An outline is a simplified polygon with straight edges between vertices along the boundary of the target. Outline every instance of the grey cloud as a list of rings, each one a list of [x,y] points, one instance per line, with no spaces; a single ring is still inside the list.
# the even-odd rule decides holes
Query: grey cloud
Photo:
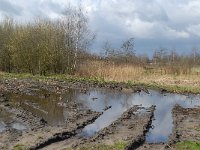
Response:
[[[182,51],[191,47],[195,46],[199,47],[198,41],[200,40],[200,19],[200,1],[198,0],[134,0],[82,0],[83,5],[88,13],[91,29],[97,32],[97,36],[96,45],[94,45],[94,49],[99,49],[103,42],[107,40],[111,41],[116,47],[120,45],[122,41],[123,41],[133,36],[136,40],[136,49],[140,52],[148,49],[152,50],[159,47],[167,47],[169,48],[174,47]],[[23,0],[12,1],[0,0],[0,12],[16,16],[17,15],[21,17],[21,19],[33,18],[35,16],[51,17],[51,15],[60,16],[65,9],[65,4],[66,6],[70,1],[72,5],[78,5],[80,0],[58,0],[60,1],[52,0],[31,0],[27,1]],[[23,7],[23,11],[19,8]]]
[[[146,21],[152,22],[153,21],[168,21],[168,19],[169,19],[167,14],[165,10],[162,5],[160,5],[157,1],[153,1],[149,2],[149,0],[138,0],[136,4],[136,1],[132,1],[132,5],[135,6],[135,11],[133,13],[137,14],[140,19]]]
[[[22,8],[14,4],[8,0],[0,0],[0,12],[1,12],[5,15],[10,15],[15,16],[19,15],[17,16],[21,15],[22,10],[23,12]]]
[[[43,1],[43,3],[41,3],[40,9],[45,11],[44,12],[44,13],[47,12],[45,13],[51,12],[55,13],[60,14],[64,11],[64,8],[65,6],[59,4],[54,1],[50,0],[45,0],[47,1]]]
[[[145,0],[111,0],[109,1],[101,0],[97,7],[98,8],[91,11],[92,18],[91,22],[91,26],[98,30],[101,34],[98,35],[98,42],[97,47],[99,47],[99,43],[104,41],[109,40],[117,46],[124,40],[130,37],[135,37],[135,48],[139,53],[146,52],[149,54],[154,50],[160,47],[165,47],[168,49],[176,48],[180,53],[185,53],[193,47],[195,46],[200,48],[199,39],[200,41],[200,21],[196,18],[200,18],[200,1],[196,0],[189,0],[191,1],[183,0],[151,0],[153,1]],[[92,0],[89,0],[89,6],[92,2],[93,4]]]
[[[117,1],[111,1],[107,2],[103,1],[102,2],[98,10],[93,12],[95,17],[97,13],[99,17],[92,19],[92,23],[96,24],[96,20],[101,18],[101,22],[104,22],[103,27],[101,24],[96,27],[101,26],[103,32],[107,32],[119,30],[118,31],[116,35],[122,31],[122,35],[120,36],[134,36],[137,38],[159,38],[169,38],[167,37],[174,38],[181,38],[181,37],[185,38],[189,36],[187,33],[181,30],[180,31],[176,30],[173,26],[166,26],[169,21],[169,17],[164,8],[161,4],[154,0],[150,2],[146,0],[142,0],[128,1],[125,2],[121,0]]]

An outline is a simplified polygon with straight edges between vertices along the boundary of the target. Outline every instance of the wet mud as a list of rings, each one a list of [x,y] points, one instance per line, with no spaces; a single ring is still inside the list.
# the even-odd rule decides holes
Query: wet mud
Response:
[[[174,146],[177,142],[188,141],[193,141],[195,142],[200,141],[200,107],[192,108],[184,108],[178,105],[176,105],[173,110],[173,115],[174,125],[173,132],[171,136],[169,141],[169,145],[171,145],[171,147],[175,147]]]
[[[10,127],[7,125],[7,126],[4,131],[0,134],[0,149],[12,149],[17,145],[23,145],[24,148],[34,149],[38,149],[59,141],[61,141],[71,137],[77,134],[77,132],[83,128],[87,125],[95,121],[102,113],[89,110],[84,110],[77,112],[72,112],[72,110],[71,109],[71,114],[62,125],[52,126],[47,123],[44,119],[38,116],[35,116],[31,113],[22,109],[23,108],[11,108],[11,106],[10,105],[8,109],[4,106],[4,110],[2,111],[7,111],[12,115],[9,115],[13,118],[9,119],[16,124],[16,122],[20,122],[24,125],[23,129],[19,123],[18,128],[14,128],[14,126]],[[4,123],[9,124],[8,121]]]
[[[136,148],[141,146],[145,141],[145,138],[146,134],[151,126],[152,121],[155,108],[155,106],[151,106],[150,108],[145,108],[137,106],[134,106],[129,109],[122,114],[121,117],[114,121],[107,127],[104,128],[92,136],[90,137],[86,137],[81,133],[77,135],[70,139],[66,140],[62,142],[56,143],[44,148],[44,150],[53,149],[62,149],[66,148],[73,149],[81,149],[87,148],[92,149],[96,149],[96,147],[101,147],[101,145],[114,145],[115,143],[122,142],[126,143],[126,145],[125,149],[128,150],[136,149]]]
[[[110,125],[107,127],[98,132],[97,134],[90,138],[86,140],[81,141],[82,144],[86,145],[86,147],[91,147],[95,146],[99,144],[112,145],[119,142],[123,142],[127,143],[127,145],[125,149],[128,150],[135,149],[143,144],[145,140],[145,136],[151,125],[152,119],[153,119],[153,115],[155,108],[155,106],[145,109],[146,108],[141,108],[137,106],[134,106],[122,114],[120,118],[119,118]],[[82,147],[79,144],[78,147]]]
[[[176,142],[188,140],[195,141],[200,141],[200,120],[199,113],[200,99],[194,95],[182,95],[166,93],[166,91],[154,91],[139,87],[131,87],[125,84],[103,84],[92,82],[84,82],[38,81],[12,79],[8,80],[0,79],[0,149],[5,150],[12,149],[19,145],[26,149],[33,149],[56,150],[69,148],[70,149],[78,149],[82,147],[91,147],[103,144],[110,145],[120,142],[126,143],[125,150],[137,149],[141,150],[150,149],[167,149],[173,147]]]

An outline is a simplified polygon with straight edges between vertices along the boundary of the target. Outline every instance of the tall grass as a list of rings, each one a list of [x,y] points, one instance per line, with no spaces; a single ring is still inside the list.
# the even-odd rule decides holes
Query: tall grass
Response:
[[[106,80],[113,80],[123,82],[123,81],[134,80],[138,79],[139,77],[143,75],[145,70],[141,67],[133,66],[135,65],[125,64],[115,64],[114,62],[110,62],[95,60],[97,61],[87,61],[81,64],[80,65],[78,73],[77,71],[77,75],[78,75],[86,77],[95,77],[102,78]]]
[[[150,70],[143,66],[140,66],[129,63],[130,64],[121,64],[117,63],[117,64],[111,61],[99,60],[87,60],[80,64],[79,69],[76,74],[76,75],[86,77],[95,77],[110,81],[112,80],[120,82],[126,82],[130,81],[138,83],[145,83],[154,84],[154,83],[162,85],[183,86],[197,87],[200,86],[200,80],[199,75],[195,68],[194,68],[192,72],[185,74],[183,73],[175,74],[171,72],[163,71],[164,69],[163,68],[155,67],[154,68]]]

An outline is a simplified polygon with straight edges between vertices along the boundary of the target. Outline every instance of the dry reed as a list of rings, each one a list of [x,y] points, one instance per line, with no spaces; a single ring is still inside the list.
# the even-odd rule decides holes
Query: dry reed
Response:
[[[80,67],[77,73],[78,76],[87,77],[95,77],[110,81],[114,81],[123,82],[131,81],[143,83],[156,83],[164,85],[172,85],[189,86],[196,87],[200,86],[200,79],[198,74],[186,74],[188,75],[180,74],[181,75],[165,74],[158,72],[160,71],[150,72],[150,73],[145,70],[145,68],[131,64],[119,64],[119,65],[112,62],[103,61],[99,60],[88,60],[83,63],[78,67]]]

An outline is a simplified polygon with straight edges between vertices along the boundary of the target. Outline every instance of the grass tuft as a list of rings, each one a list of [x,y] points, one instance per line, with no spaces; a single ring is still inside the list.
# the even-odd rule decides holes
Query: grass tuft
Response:
[[[200,150],[200,142],[185,141],[183,142],[178,142],[175,147],[176,150]]]
[[[13,150],[24,150],[25,149],[24,146],[25,145],[19,144],[15,146]],[[28,149],[27,148],[27,150],[28,150]]]

